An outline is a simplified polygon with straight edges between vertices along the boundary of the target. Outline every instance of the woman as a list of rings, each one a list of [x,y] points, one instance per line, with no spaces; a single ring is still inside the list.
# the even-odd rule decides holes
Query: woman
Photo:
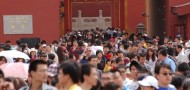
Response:
[[[36,48],[31,48],[29,56],[30,58],[30,60],[36,60],[37,59],[37,55],[36,54],[37,50],[34,49]]]
[[[0,56],[0,65],[7,63],[7,61],[6,57],[2,56]]]
[[[98,61],[97,68],[101,70],[103,70],[106,62],[106,58],[103,57],[103,52],[101,50],[97,50],[96,53],[96,57],[97,55]]]
[[[151,67],[151,71],[153,71],[154,68],[157,60],[157,58],[153,48],[148,48],[146,55],[146,60],[149,62],[147,62],[150,67]]]

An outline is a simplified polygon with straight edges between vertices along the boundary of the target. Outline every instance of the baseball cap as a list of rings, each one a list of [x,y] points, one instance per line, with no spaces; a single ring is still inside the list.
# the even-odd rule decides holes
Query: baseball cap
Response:
[[[139,84],[143,86],[152,86],[156,88],[156,89],[160,88],[158,86],[158,82],[156,78],[152,76],[146,76],[142,81],[138,81]]]

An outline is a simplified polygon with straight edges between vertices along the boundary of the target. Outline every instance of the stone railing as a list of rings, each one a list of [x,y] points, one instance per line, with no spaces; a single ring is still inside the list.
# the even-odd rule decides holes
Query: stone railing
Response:
[[[89,30],[97,28],[97,27],[101,29],[105,29],[104,30],[108,28],[109,27],[111,27],[111,17],[102,17],[102,10],[99,10],[99,17],[81,17],[81,12],[79,9],[78,13],[78,17],[73,17],[72,20],[72,29],[75,30]]]

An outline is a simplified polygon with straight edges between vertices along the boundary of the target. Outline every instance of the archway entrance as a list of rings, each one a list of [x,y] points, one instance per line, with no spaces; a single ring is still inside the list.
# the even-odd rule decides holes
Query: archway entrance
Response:
[[[149,5],[148,10],[149,10],[147,15],[149,19],[148,22],[149,31],[149,35],[152,36],[158,35],[162,37],[166,34],[166,12],[167,0],[148,0],[148,7]]]

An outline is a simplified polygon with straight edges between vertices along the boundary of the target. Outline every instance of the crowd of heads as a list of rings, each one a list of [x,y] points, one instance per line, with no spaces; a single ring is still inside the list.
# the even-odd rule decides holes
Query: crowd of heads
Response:
[[[14,49],[22,52],[27,54],[31,58],[28,60],[21,58],[15,58],[15,62],[19,62],[26,63],[30,64],[29,69],[29,76],[27,82],[28,85],[32,85],[37,82],[41,83],[45,83],[53,87],[48,87],[51,88],[55,87],[59,90],[67,90],[73,85],[80,90],[161,90],[165,88],[172,90],[188,90],[190,85],[189,80],[190,73],[189,69],[190,51],[190,42],[184,42],[181,37],[176,37],[173,39],[170,37],[156,36],[150,37],[145,34],[139,33],[128,34],[125,30],[122,30],[118,28],[109,28],[105,31],[98,28],[94,30],[72,31],[60,37],[60,41],[54,41],[50,44],[43,40],[39,43],[36,43],[35,47],[29,48],[26,43],[22,43],[18,40],[16,41],[17,45]],[[0,51],[13,49],[10,42],[6,42],[6,44],[0,46]],[[0,65],[7,63],[8,61],[5,56],[0,56]],[[29,87],[35,89],[35,86],[31,86]],[[4,75],[1,76],[4,78]]]

